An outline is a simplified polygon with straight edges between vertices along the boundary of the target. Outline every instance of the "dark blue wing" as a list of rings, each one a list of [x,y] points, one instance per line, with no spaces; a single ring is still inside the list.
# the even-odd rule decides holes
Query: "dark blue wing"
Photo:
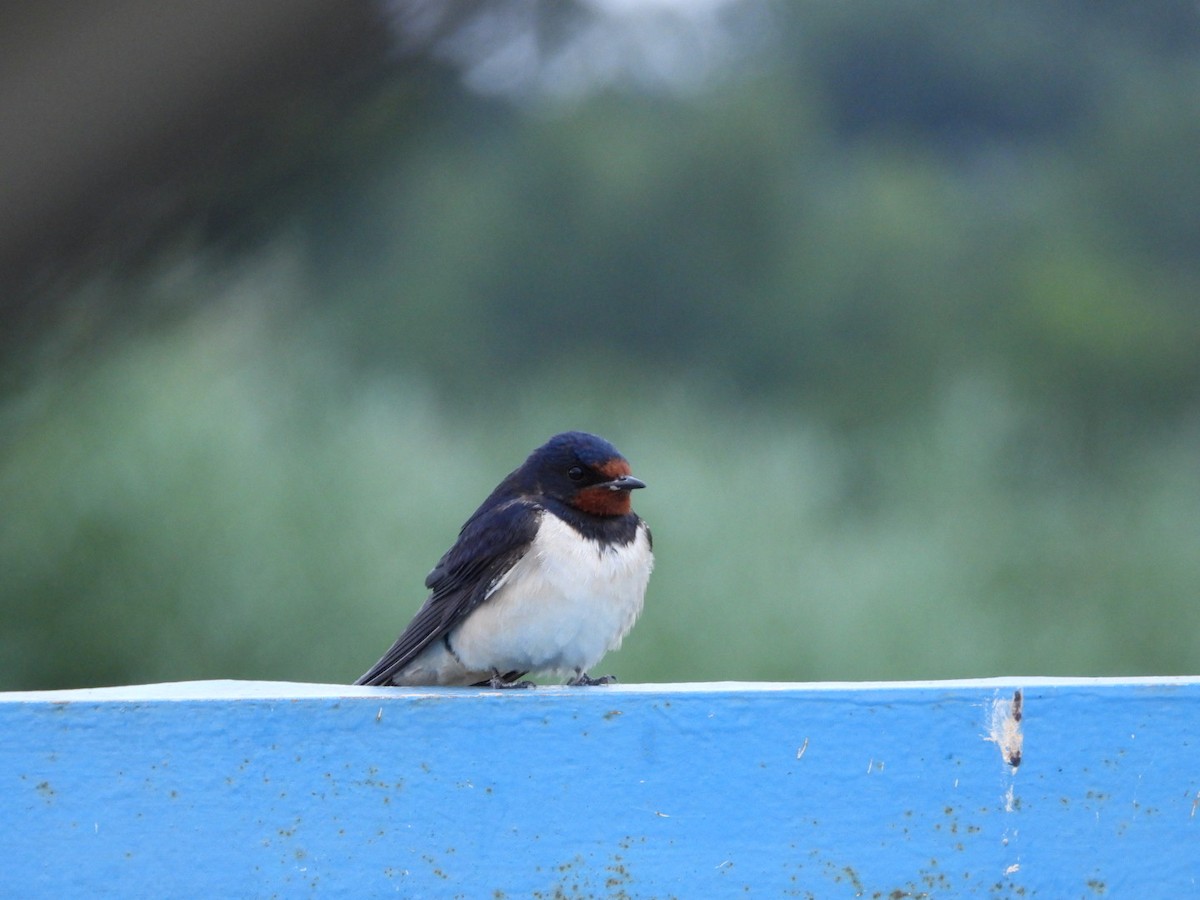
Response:
[[[487,598],[494,584],[525,554],[533,540],[540,520],[541,507],[528,499],[512,499],[490,508],[481,508],[463,527],[456,542],[441,559],[425,581],[432,594],[387,653],[366,673],[354,683],[366,685],[389,685],[392,677],[404,669],[429,644],[440,638]]]

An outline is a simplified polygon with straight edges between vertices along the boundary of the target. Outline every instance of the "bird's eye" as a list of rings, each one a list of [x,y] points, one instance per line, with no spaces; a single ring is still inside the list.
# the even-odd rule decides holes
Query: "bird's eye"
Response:
[[[579,466],[573,466],[568,470],[567,474],[570,479],[577,482],[581,480],[584,476],[584,470]]]

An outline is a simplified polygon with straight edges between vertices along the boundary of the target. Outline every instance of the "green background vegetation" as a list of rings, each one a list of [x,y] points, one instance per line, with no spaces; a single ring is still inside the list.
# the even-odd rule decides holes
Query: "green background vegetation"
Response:
[[[423,599],[422,578],[487,491],[550,433],[580,427],[612,439],[651,488],[634,498],[655,532],[658,561],[641,624],[601,668],[627,681],[894,679],[1026,674],[1200,672],[1200,14],[1193,3],[824,3],[730,4],[730,22],[750,22],[749,51],[690,86],[601,85],[568,100],[531,88],[516,98],[474,94],[434,42],[356,82],[350,96],[308,95],[260,123],[253,151],[180,176],[206,211],[137,254],[96,254],[28,290],[42,313],[8,321],[0,422],[0,689],[207,678],[350,681],[379,656]]]

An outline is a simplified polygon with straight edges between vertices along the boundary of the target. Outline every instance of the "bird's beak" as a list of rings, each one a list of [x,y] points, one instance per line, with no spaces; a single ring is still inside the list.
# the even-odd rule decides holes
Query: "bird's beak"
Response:
[[[630,475],[623,475],[617,478],[599,485],[613,491],[627,491],[638,489],[645,488],[646,484],[641,480]]]

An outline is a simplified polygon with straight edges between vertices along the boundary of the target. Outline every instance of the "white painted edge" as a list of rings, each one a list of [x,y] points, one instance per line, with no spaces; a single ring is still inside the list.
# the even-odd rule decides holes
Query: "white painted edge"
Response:
[[[196,681],[50,691],[0,692],[0,703],[133,702],[161,701],[304,700],[328,698],[394,700],[418,697],[461,698],[529,698],[537,696],[651,694],[665,696],[689,694],[762,694],[783,692],[812,694],[852,692],[923,691],[941,693],[949,691],[1048,688],[1177,687],[1200,686],[1200,676],[1141,676],[1095,677],[1002,676],[989,678],[930,681],[846,682],[791,683],[787,682],[717,682],[609,685],[601,687],[579,688],[560,686],[541,686],[535,689],[500,691],[470,688],[388,688],[330,684],[228,680]]]

